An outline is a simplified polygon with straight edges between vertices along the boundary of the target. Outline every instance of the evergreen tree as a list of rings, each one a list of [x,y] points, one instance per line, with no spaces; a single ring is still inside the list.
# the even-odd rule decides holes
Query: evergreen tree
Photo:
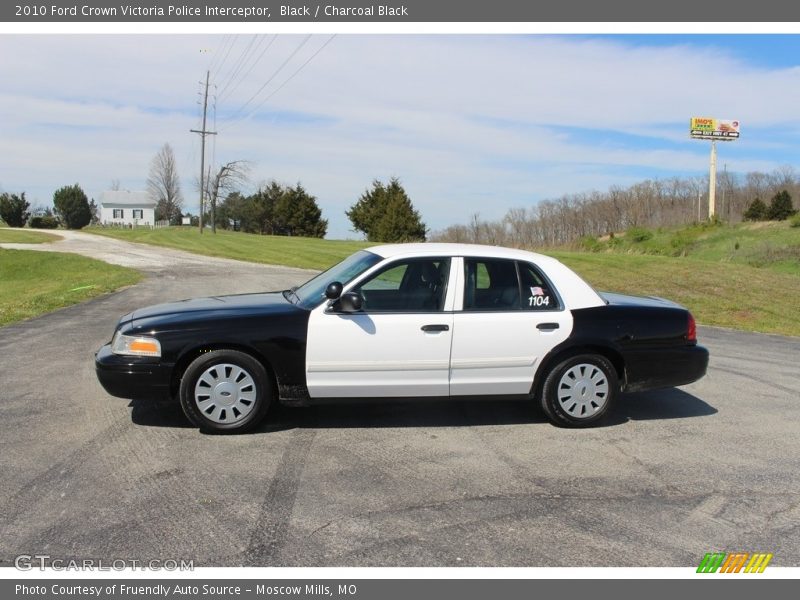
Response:
[[[767,218],[770,220],[785,220],[792,216],[796,211],[793,207],[791,196],[785,189],[773,196],[768,210],[767,211]]]
[[[365,234],[368,241],[399,242],[424,241],[426,237],[426,227],[398,179],[392,178],[387,186],[376,180],[371,190],[367,190],[346,213],[356,230]]]
[[[25,199],[25,191],[20,194],[22,195],[4,193],[0,195],[0,218],[10,227],[23,227],[26,223],[30,215],[29,210],[30,206],[29,202]]]
[[[70,229],[79,229],[89,224],[92,217],[90,206],[87,196],[77,183],[72,186],[66,186],[61,188],[54,193],[53,203],[57,214],[63,224]]]
[[[299,182],[294,188],[286,188],[276,203],[275,208],[275,215],[276,229],[284,235],[323,238],[327,231],[327,220],[321,218],[321,211],[316,203],[316,198],[307,193]]]
[[[762,221],[766,219],[767,207],[763,201],[760,198],[756,197],[750,204],[743,215],[744,220],[749,221]]]

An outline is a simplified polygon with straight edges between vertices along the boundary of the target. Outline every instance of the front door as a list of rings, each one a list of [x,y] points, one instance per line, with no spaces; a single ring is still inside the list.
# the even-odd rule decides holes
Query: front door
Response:
[[[362,311],[350,314],[336,312],[325,303],[312,311],[309,322],[306,364],[307,385],[312,398],[341,398],[447,396],[449,392],[449,366],[453,324],[452,304],[456,293],[447,286],[450,278],[450,258],[426,258],[400,259],[387,264],[352,287],[364,297]]]

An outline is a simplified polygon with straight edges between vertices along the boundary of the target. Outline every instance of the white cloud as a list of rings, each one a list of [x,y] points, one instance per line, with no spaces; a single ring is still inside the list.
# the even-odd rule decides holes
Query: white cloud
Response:
[[[279,36],[249,77],[220,103],[216,160],[250,159],[254,164],[254,180],[273,178],[290,183],[300,180],[319,200],[336,236],[346,235],[349,224],[342,213],[373,180],[399,176],[430,226],[440,227],[479,211],[487,217],[500,216],[507,208],[574,191],[629,183],[651,172],[666,176],[704,171],[708,146],[686,140],[687,121],[694,113],[739,118],[744,124],[743,140],[723,149],[730,170],[770,169],[797,152],[764,134],[772,127],[800,128],[794,99],[800,91],[800,69],[760,69],[722,52],[686,46],[662,47],[632,46],[620,41],[548,36],[388,36],[354,35],[338,37],[252,117],[228,127],[223,119],[253,95],[306,36]],[[194,179],[199,167],[199,139],[188,130],[199,126],[198,84],[214,55],[230,37],[202,35],[94,36],[0,35],[0,76],[5,84],[0,94],[2,120],[0,186],[47,203],[57,187],[77,181],[95,198],[114,178],[131,188],[143,188],[150,159],[165,141],[176,149],[188,208],[196,206]],[[246,114],[327,40],[325,35],[313,37],[245,112]],[[240,35],[217,79],[220,89],[252,38]],[[646,140],[624,137],[645,132],[653,138]]]

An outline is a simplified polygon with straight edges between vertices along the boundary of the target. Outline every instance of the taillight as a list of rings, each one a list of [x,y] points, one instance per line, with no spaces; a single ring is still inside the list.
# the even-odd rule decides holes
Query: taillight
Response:
[[[691,313],[688,313],[688,322],[687,341],[692,342],[697,342],[696,329],[696,323],[694,318]]]

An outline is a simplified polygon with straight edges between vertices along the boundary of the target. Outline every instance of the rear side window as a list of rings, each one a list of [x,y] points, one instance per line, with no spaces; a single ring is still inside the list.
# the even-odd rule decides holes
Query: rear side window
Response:
[[[465,281],[464,310],[519,310],[521,306],[521,298],[515,261],[508,260],[478,259],[466,258],[465,263]]]
[[[464,311],[501,311],[524,310],[543,311],[560,309],[558,298],[548,281],[534,265],[520,261],[497,259],[465,258]]]

